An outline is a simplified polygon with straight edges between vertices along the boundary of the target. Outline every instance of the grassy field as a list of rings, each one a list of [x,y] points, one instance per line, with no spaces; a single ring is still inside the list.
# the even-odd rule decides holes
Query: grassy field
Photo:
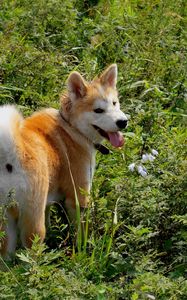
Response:
[[[187,129],[187,4],[186,0],[99,0],[76,1],[72,0],[2,0],[0,6],[0,104],[15,103],[26,116],[40,107],[59,107],[59,94],[65,89],[67,77],[70,71],[77,70],[89,80],[111,63],[117,63],[119,70],[118,87],[123,111],[131,116],[128,129],[124,134],[126,142],[124,148],[120,150],[111,149],[111,154],[105,157],[98,153],[88,218],[90,225],[90,233],[85,245],[76,252],[71,241],[71,232],[60,207],[53,208],[52,224],[48,231],[45,245],[38,245],[37,238],[31,250],[18,250],[14,259],[11,263],[1,261],[7,272],[0,271],[0,299],[21,300],[57,299],[138,300],[183,300],[187,299],[187,163]]]

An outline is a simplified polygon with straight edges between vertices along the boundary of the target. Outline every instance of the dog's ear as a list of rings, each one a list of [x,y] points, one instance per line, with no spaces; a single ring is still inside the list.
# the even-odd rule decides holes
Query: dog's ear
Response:
[[[103,85],[113,87],[111,88],[116,88],[117,78],[117,65],[115,64],[110,65],[105,71],[104,71],[100,77],[100,81]]]
[[[70,97],[76,100],[76,99],[83,98],[86,94],[87,90],[87,86],[85,81],[81,75],[77,72],[75,71],[70,74],[67,82],[68,90]]]

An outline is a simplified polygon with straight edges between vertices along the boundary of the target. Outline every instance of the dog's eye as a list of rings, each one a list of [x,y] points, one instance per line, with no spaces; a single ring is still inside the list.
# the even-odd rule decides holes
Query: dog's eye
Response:
[[[103,113],[105,111],[103,109],[99,108],[93,110],[95,111],[93,112],[98,113]]]
[[[115,101],[113,101],[113,105],[115,106],[117,102]]]

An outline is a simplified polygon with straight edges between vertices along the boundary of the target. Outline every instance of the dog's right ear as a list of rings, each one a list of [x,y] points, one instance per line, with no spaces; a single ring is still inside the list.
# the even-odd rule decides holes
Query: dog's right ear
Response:
[[[68,90],[71,99],[76,100],[82,98],[86,95],[87,90],[87,86],[85,81],[81,75],[77,72],[75,71],[70,74],[67,82]]]

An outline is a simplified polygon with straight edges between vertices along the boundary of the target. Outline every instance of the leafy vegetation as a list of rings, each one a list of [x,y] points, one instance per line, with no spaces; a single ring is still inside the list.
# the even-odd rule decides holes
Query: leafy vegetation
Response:
[[[16,103],[26,115],[41,107],[58,107],[59,94],[65,87],[65,82],[70,71],[78,70],[89,80],[107,65],[116,61],[119,68],[119,76],[118,87],[123,110],[131,116],[128,129],[125,134],[126,142],[125,147],[120,150],[111,149],[112,153],[107,156],[97,155],[97,163],[92,192],[92,201],[88,214],[90,232],[83,249],[74,250],[68,234],[67,226],[60,208],[54,208],[51,227],[46,238],[47,246],[37,244],[37,237],[32,250],[18,250],[15,260],[8,264],[2,260],[1,264],[7,272],[0,271],[0,299],[7,299],[132,299],[183,300],[187,298],[187,249],[186,166],[186,146],[187,134],[186,130],[187,60],[186,54],[187,44],[186,31],[187,5],[185,0],[132,0],[99,0],[76,1],[44,0],[5,0],[1,2],[0,19],[0,103]],[[142,155],[153,153],[154,158],[142,161]],[[137,167],[142,165],[143,173]]]

